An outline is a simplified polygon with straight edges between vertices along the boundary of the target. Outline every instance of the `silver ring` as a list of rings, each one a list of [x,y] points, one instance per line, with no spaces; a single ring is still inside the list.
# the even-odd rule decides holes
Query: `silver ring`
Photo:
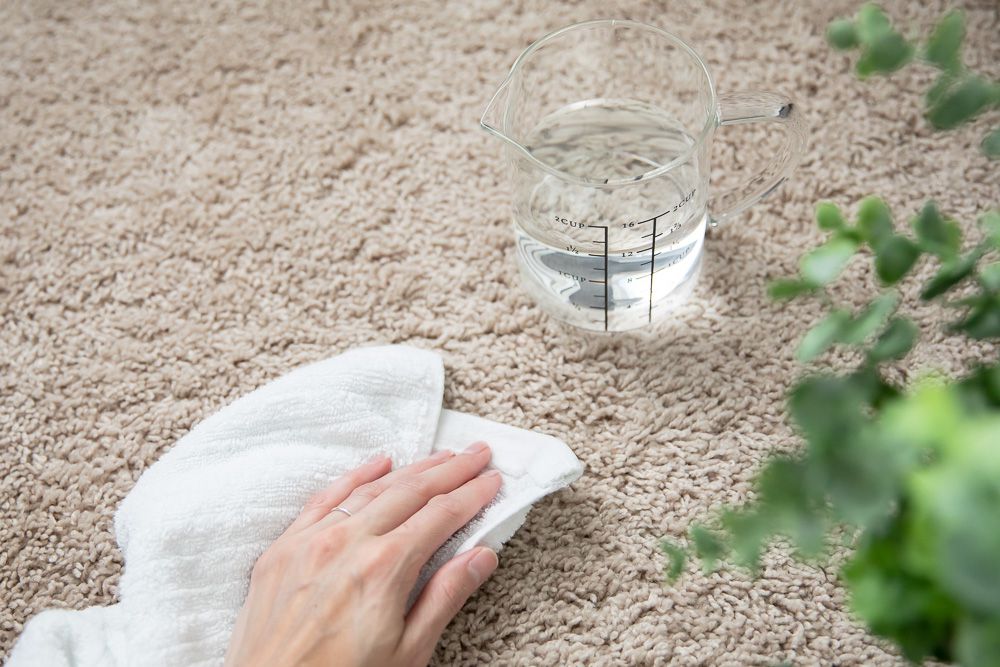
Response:
[[[338,506],[330,510],[329,514],[336,512],[341,512],[348,517],[353,517],[352,513],[348,510],[342,507]]]

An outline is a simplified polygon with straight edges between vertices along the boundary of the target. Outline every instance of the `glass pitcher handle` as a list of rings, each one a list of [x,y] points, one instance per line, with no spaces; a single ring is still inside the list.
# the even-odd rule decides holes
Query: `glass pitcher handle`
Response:
[[[745,92],[741,93],[720,94],[719,99],[719,121],[721,126],[746,123],[765,122],[778,123],[783,130],[786,139],[781,148],[764,168],[741,185],[713,196],[708,206],[709,215],[713,225],[724,221],[741,212],[777,188],[787,177],[800,160],[805,146],[807,129],[798,107],[787,98],[776,93],[760,92]]]

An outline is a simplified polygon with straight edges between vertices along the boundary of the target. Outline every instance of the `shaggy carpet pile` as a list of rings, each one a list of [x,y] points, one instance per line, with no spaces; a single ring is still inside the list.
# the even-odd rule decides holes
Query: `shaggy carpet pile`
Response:
[[[867,83],[854,78],[851,57],[831,50],[822,38],[827,21],[857,8],[846,0],[766,4],[727,0],[366,2],[25,2],[0,4],[0,630],[0,655],[9,649],[26,619],[40,609],[112,603],[122,564],[111,530],[115,507],[145,469],[192,425],[238,396],[294,367],[362,344],[404,342],[442,352],[447,363],[445,406],[562,437],[588,467],[578,484],[538,505],[502,555],[499,570],[449,627],[434,658],[437,665],[773,665],[900,665],[902,660],[850,618],[835,569],[798,564],[780,548],[770,553],[760,577],[692,570],[674,586],[664,584],[660,537],[682,537],[690,523],[750,495],[753,472],[767,452],[798,445],[784,412],[784,396],[802,369],[793,359],[795,344],[822,309],[809,301],[774,304],[765,295],[767,280],[793,273],[801,253],[822,239],[811,220],[816,201],[829,198],[850,209],[866,194],[882,194],[903,223],[928,198],[969,224],[1000,195],[996,167],[975,152],[986,122],[945,134],[933,132],[922,117],[922,96],[933,74],[922,66]],[[598,17],[629,17],[674,31],[700,49],[723,91],[776,88],[796,98],[812,129],[808,153],[791,182],[755,208],[709,236],[703,278],[691,302],[652,332],[604,337],[569,329],[544,316],[518,288],[500,146],[478,128],[478,115],[524,46],[557,26]],[[942,311],[921,306],[922,342],[898,373],[930,368],[955,372],[981,352],[941,333]],[[968,3],[967,62],[997,78],[999,13],[993,0]],[[712,160],[719,182],[753,168],[769,141],[757,129],[720,129]],[[887,6],[899,24],[923,33],[948,5],[898,1]],[[872,296],[872,272],[858,260],[836,296],[857,306]]]

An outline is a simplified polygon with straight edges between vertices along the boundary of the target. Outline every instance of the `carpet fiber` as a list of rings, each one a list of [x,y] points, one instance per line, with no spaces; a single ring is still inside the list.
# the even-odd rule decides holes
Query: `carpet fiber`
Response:
[[[830,51],[821,36],[828,19],[854,11],[852,2],[767,3],[711,1],[453,2],[279,2],[263,5],[192,2],[91,4],[36,1],[0,5],[0,596],[0,654],[9,648],[27,618],[40,609],[112,603],[122,563],[111,532],[113,511],[144,469],[195,423],[229,401],[294,367],[364,343],[404,342],[440,351],[447,361],[446,406],[563,437],[588,467],[575,487],[539,504],[503,553],[498,572],[449,627],[436,654],[436,664],[635,665],[903,664],[889,649],[851,620],[835,570],[797,564],[778,548],[755,582],[738,573],[690,571],[675,587],[663,584],[659,537],[681,537],[689,524],[723,503],[747,499],[753,471],[767,451],[797,445],[783,412],[783,396],[801,369],[792,359],[796,341],[822,310],[811,302],[774,305],[764,296],[767,280],[793,272],[799,254],[821,239],[810,220],[815,201],[828,197],[850,208],[865,194],[882,193],[903,219],[929,197],[964,222],[997,200],[997,169],[974,151],[986,122],[944,135],[932,132],[920,114],[930,71],[914,67],[887,80],[857,82],[848,56]],[[813,130],[809,152],[790,184],[709,238],[704,277],[692,301],[655,332],[607,337],[570,330],[543,316],[517,287],[499,146],[476,127],[480,111],[518,53],[532,40],[561,25],[604,16],[632,17],[676,31],[703,52],[722,91],[773,87],[797,98]],[[982,352],[941,333],[939,309],[920,308],[923,339],[905,368],[956,371]],[[998,77],[1000,22],[994,1],[969,4],[968,63]],[[752,167],[764,142],[753,129],[721,129],[713,158],[720,179]],[[903,26],[923,31],[946,6],[937,1],[889,6]],[[837,298],[855,305],[870,297],[871,271],[858,260]]]

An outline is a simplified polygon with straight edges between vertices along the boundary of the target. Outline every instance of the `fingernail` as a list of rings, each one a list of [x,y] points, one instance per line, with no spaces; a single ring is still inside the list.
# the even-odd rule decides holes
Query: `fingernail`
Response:
[[[468,569],[478,585],[482,583],[494,572],[498,565],[498,558],[495,552],[488,548],[477,548],[475,555],[472,556],[468,563]]]
[[[391,459],[386,455],[379,455],[369,461],[369,465],[374,465],[383,464]]]
[[[465,451],[467,453],[478,453],[488,449],[488,445],[484,442],[477,442],[468,446]]]
[[[434,453],[428,457],[428,460],[435,461],[443,460],[449,458],[453,455],[453,451],[446,449],[444,449]]]
[[[483,473],[481,477],[488,478],[499,478],[501,475],[500,471],[495,469],[491,469]]]

